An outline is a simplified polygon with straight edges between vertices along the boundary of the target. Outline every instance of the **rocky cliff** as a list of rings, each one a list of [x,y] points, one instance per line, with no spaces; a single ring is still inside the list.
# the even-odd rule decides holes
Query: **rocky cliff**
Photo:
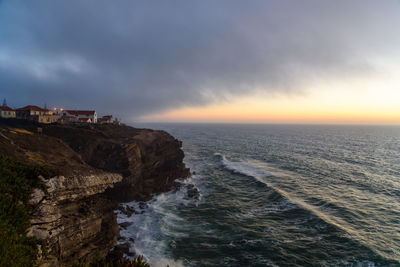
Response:
[[[49,179],[41,179],[47,188],[46,192],[36,189],[32,195],[31,204],[35,207],[32,215],[31,226],[28,234],[46,240],[47,244],[46,252],[40,262],[43,265],[57,266],[90,260],[97,253],[104,257],[116,243],[119,234],[119,230],[114,212],[119,202],[124,201],[149,199],[155,194],[173,189],[176,185],[175,179],[189,176],[190,172],[183,163],[184,154],[181,148],[181,143],[166,132],[132,128],[127,126],[103,125],[82,125],[78,126],[60,125],[41,125],[15,120],[2,120],[0,124],[0,154],[7,155],[22,161],[38,163],[59,170],[59,175]],[[42,134],[37,133],[37,127],[42,127]]]

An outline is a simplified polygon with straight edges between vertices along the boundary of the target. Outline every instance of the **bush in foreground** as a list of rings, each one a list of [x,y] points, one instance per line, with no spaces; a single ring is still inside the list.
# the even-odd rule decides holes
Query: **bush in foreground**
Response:
[[[39,175],[46,177],[51,176],[54,172],[53,170],[36,165],[26,164],[4,156],[0,156],[0,266],[34,266],[36,262],[37,245],[42,243],[34,238],[26,237],[26,232],[29,227],[29,213],[31,209],[28,203],[31,194],[34,188],[41,188],[45,190],[44,185],[40,183]]]

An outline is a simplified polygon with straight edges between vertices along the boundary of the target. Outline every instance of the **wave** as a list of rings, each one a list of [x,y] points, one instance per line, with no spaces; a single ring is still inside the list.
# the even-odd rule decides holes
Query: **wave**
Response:
[[[265,185],[276,193],[285,200],[286,204],[294,205],[292,204],[298,205],[305,209],[313,212],[317,212],[315,207],[301,199],[291,196],[285,191],[279,187],[276,183],[266,180],[266,178],[273,176],[275,177],[279,175],[286,176],[292,175],[283,171],[277,170],[273,167],[269,166],[262,162],[254,160],[236,161],[231,161],[226,158],[226,156],[219,153],[213,154],[220,159],[220,162],[223,167],[231,172],[241,174],[255,179]]]
[[[184,266],[183,262],[174,260],[172,256],[168,254],[169,248],[174,246],[174,239],[186,236],[184,228],[189,226],[184,218],[180,217],[174,210],[178,209],[182,206],[197,206],[202,200],[202,195],[195,182],[196,177],[183,180],[178,180],[180,186],[178,190],[161,194],[157,196],[152,200],[148,202],[139,202],[135,201],[121,204],[123,209],[127,209],[134,210],[134,214],[130,216],[118,210],[115,211],[117,215],[117,221],[120,226],[120,237],[119,244],[128,243],[130,248],[129,253],[123,256],[131,259],[136,256],[143,255],[144,259],[152,266]]]
[[[360,242],[367,248],[376,251],[369,246],[368,242],[362,242],[363,240],[359,233],[353,229],[347,227],[347,223],[341,218],[331,214],[321,206],[315,206],[306,199],[299,198],[298,196],[291,194],[280,188],[276,181],[281,178],[284,179],[285,177],[298,175],[287,171],[279,170],[264,163],[256,160],[235,161],[231,161],[226,158],[226,156],[219,153],[215,153],[214,156],[220,159],[220,164],[226,169],[232,172],[251,177],[267,186],[274,194],[278,194],[279,198],[283,198],[278,203],[273,205],[268,209],[253,208],[244,214],[237,214],[235,215],[244,219],[247,219],[264,214],[278,213],[285,212],[299,208],[309,212],[317,217],[329,225],[341,230],[348,239]],[[334,205],[334,203],[326,203],[324,206]],[[372,263],[366,266],[374,266],[374,264]],[[266,180],[270,178],[275,178],[270,181]]]
[[[214,156],[219,157],[221,160],[221,164],[227,169],[235,173],[237,173],[251,177],[255,178],[261,182],[265,183],[265,182],[262,178],[270,176],[274,174],[270,171],[266,171],[261,167],[258,165],[264,164],[259,162],[253,161],[254,162],[234,161],[230,161],[223,155],[219,153],[214,153]]]

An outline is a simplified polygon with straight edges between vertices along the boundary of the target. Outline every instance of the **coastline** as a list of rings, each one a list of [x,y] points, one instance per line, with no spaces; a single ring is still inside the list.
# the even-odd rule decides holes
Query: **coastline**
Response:
[[[58,266],[62,264],[82,263],[90,261],[98,254],[104,258],[117,243],[119,228],[114,210],[118,208],[119,203],[135,200],[149,200],[155,195],[175,189],[179,185],[174,181],[179,178],[186,178],[190,176],[190,171],[183,163],[184,154],[181,149],[182,143],[164,131],[155,131],[147,129],[137,129],[129,126],[89,125],[72,126],[68,125],[40,125],[44,132],[38,134],[35,130],[39,125],[35,123],[13,120],[1,121],[0,122],[0,154],[28,163],[35,163],[60,170],[60,175],[41,181],[47,186],[47,191],[34,190],[32,203],[35,207],[30,221],[32,226],[28,231],[29,235],[46,240],[47,255],[39,260],[39,265]]]

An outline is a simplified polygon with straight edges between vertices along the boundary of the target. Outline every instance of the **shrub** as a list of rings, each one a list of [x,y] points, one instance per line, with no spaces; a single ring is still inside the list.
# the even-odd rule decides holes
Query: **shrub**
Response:
[[[45,190],[44,185],[40,183],[39,175],[49,177],[55,173],[53,170],[36,165],[22,163],[8,157],[0,156],[0,266],[31,266],[35,265],[37,249],[37,245],[43,243],[35,238],[30,238],[26,236],[26,232],[29,227],[29,213],[31,208],[28,203],[31,194],[34,188],[41,188]]]

